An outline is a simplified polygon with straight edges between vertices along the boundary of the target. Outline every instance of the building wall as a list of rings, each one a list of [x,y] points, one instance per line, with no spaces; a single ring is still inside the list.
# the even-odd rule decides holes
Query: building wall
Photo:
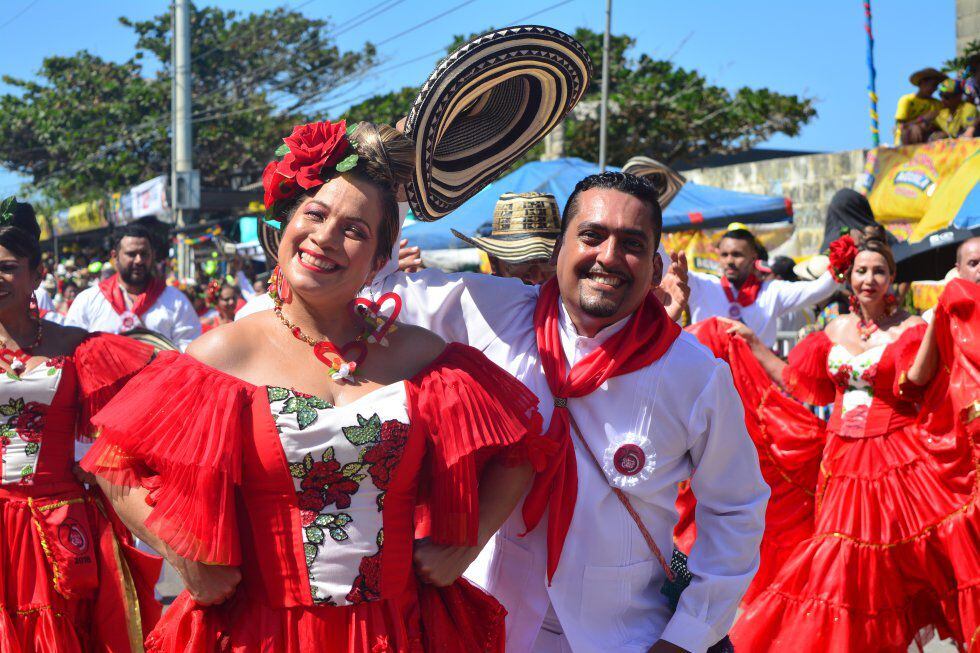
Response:
[[[980,0],[957,0],[956,5],[957,9],[956,14],[956,24],[957,54],[962,53],[967,44],[973,40],[980,39]]]
[[[842,152],[799,156],[726,166],[688,170],[683,173],[687,179],[696,183],[739,191],[773,195],[789,196],[794,208],[794,236],[788,255],[814,254],[822,241],[826,210],[833,195],[842,188],[854,188],[863,170],[866,150],[853,150]]]

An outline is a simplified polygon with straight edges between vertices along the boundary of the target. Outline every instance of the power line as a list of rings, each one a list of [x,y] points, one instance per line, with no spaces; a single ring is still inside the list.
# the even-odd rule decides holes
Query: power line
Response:
[[[476,1],[477,0],[464,0],[464,1],[447,10],[409,28],[384,40],[377,43],[378,46],[383,45],[419,28],[429,24],[466,6]]]
[[[0,29],[4,28],[12,23],[39,2],[39,0],[31,0],[25,7],[10,18],[6,21],[0,25]]]

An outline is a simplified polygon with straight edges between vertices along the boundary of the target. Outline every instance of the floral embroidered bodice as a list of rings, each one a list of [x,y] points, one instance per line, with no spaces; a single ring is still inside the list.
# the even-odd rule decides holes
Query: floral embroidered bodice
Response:
[[[267,387],[266,391],[298,499],[302,528],[303,546],[313,602],[318,604],[343,605],[380,599],[380,555],[384,542],[382,511],[392,472],[400,460],[408,438],[409,422],[404,383],[381,387],[347,406],[336,407],[316,397],[279,387]]]
[[[842,345],[836,344],[830,350],[827,361],[828,371],[841,393],[841,414],[846,415],[852,410],[858,408],[866,409],[870,407],[875,393],[873,383],[881,357],[886,347],[882,345],[871,348],[856,355],[852,354]]]
[[[60,455],[62,447],[56,452],[53,447],[45,446],[48,439],[66,435],[73,442],[72,434],[48,433],[42,438],[63,374],[64,358],[50,359],[18,376],[9,371],[0,375],[0,457],[2,461],[2,485],[32,484],[43,452],[44,457]]]

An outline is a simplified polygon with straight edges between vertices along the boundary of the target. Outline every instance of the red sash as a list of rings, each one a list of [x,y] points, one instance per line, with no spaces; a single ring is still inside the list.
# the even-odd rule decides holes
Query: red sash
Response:
[[[99,283],[100,290],[117,314],[122,315],[128,310],[139,318],[155,304],[167,286],[163,280],[155,277],[150,280],[144,292],[136,296],[132,308],[127,308],[124,298],[122,289],[119,284],[118,274],[115,274]]]
[[[762,283],[756,275],[750,273],[745,281],[740,288],[736,297],[732,289],[731,284],[727,277],[723,275],[721,278],[721,285],[729,302],[745,307],[752,305],[756,300],[761,289]]]
[[[528,532],[534,529],[548,509],[548,577],[550,581],[557,567],[574,510],[577,494],[577,476],[575,452],[571,440],[567,399],[589,395],[608,379],[635,371],[651,364],[663,355],[682,331],[670,318],[651,292],[622,329],[567,371],[559,333],[558,304],[560,300],[557,282],[554,278],[543,286],[536,305],[534,323],[541,362],[555,405],[550,425],[544,436],[556,445],[556,453],[546,468],[537,474],[523,507],[523,518]]]

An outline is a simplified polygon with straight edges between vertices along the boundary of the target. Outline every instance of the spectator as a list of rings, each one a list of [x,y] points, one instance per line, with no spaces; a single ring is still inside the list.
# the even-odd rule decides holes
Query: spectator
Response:
[[[918,88],[918,92],[902,96],[899,100],[896,111],[895,144],[902,145],[926,142],[936,128],[933,122],[942,105],[933,96],[939,84],[947,78],[944,74],[933,68],[926,68],[911,74],[910,83]]]
[[[78,286],[73,280],[69,280],[64,283],[61,295],[61,299],[57,306],[57,311],[59,314],[66,315],[72,304],[77,297],[79,290]]]
[[[182,350],[201,333],[201,325],[192,305],[180,291],[165,284],[162,278],[156,275],[155,256],[150,232],[138,225],[130,225],[118,232],[111,255],[117,273],[78,294],[68,313],[69,321],[90,331],[103,331],[113,333],[125,332],[141,326],[156,332],[170,340]]]
[[[963,86],[961,82],[951,79],[947,79],[940,84],[939,88],[942,107],[935,119],[935,124],[940,131],[934,132],[932,139],[953,138],[972,138],[975,131],[977,116],[977,107],[971,103],[964,102]]]
[[[975,54],[969,59],[963,75],[963,84],[966,101],[976,106],[980,107],[980,54]]]
[[[202,331],[206,332],[216,327],[233,322],[235,318],[235,314],[241,299],[241,294],[237,285],[230,283],[226,280],[221,283],[214,301],[215,315],[207,319],[202,319]]]

